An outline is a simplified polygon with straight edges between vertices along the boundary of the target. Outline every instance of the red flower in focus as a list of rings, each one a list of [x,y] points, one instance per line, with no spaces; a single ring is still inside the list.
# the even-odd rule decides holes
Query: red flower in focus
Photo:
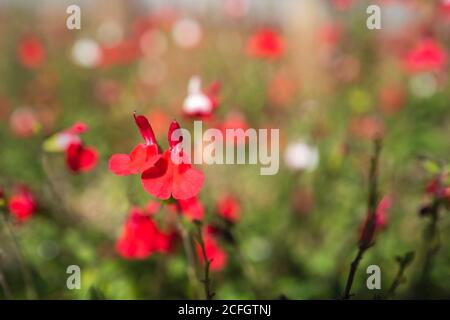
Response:
[[[238,201],[235,197],[229,195],[225,196],[224,196],[220,199],[219,200],[217,204],[217,210],[218,214],[228,221],[233,223],[239,220],[240,218],[241,211],[241,207]]]
[[[375,216],[375,220],[373,221],[370,220],[370,215],[367,216],[366,220],[359,230],[361,230],[360,241],[360,245],[367,246],[372,244],[376,234],[387,226],[388,220],[388,213],[392,205],[392,198],[389,196],[384,196],[379,203],[376,209]]]
[[[138,208],[133,208],[123,228],[122,233],[116,244],[116,250],[121,256],[127,259],[143,259],[148,257],[154,253],[167,253],[170,251],[173,238],[174,237],[170,234],[162,232],[151,218]]]
[[[180,125],[174,120],[171,124],[168,132],[169,146],[169,150],[165,151],[154,164],[151,168],[147,169],[141,176],[144,189],[150,194],[160,199],[167,199],[171,196],[178,200],[185,200],[194,197],[199,193],[204,181],[204,176],[202,172],[192,167],[190,162],[182,148],[182,135],[175,139],[174,135],[179,133]]]
[[[8,202],[8,208],[10,213],[15,217],[18,222],[24,222],[28,220],[35,212],[37,208],[36,202],[33,196],[29,190],[25,187],[20,187],[16,193],[12,195]]]
[[[278,33],[273,30],[265,28],[258,31],[252,35],[248,41],[247,46],[247,52],[250,56],[256,58],[269,59],[276,59],[282,56],[284,52],[285,48],[284,42],[282,38]]]
[[[145,144],[139,144],[133,149],[129,155],[125,154],[114,154],[109,161],[109,167],[110,171],[117,175],[126,175],[142,173],[153,165],[159,159],[159,149],[152,129],[146,117],[141,115],[138,116],[134,115],[135,121],[145,141]]]
[[[196,196],[191,198],[183,200],[178,200],[179,205],[182,213],[188,217],[191,221],[197,220],[199,221],[203,220],[204,216],[204,209],[203,205],[199,199]]]
[[[189,80],[188,91],[188,95],[183,102],[183,113],[188,116],[193,117],[207,117],[211,116],[213,112],[219,105],[218,96],[220,89],[220,82],[213,82],[207,89],[203,91],[201,87],[201,80],[198,76],[194,76]]]
[[[72,172],[75,173],[83,172],[87,172],[93,169],[97,163],[98,159],[98,155],[97,151],[93,148],[84,146],[81,142],[74,142],[69,145],[66,151],[66,161],[67,165]]]
[[[26,37],[22,39],[18,45],[17,53],[20,63],[24,66],[28,68],[36,68],[40,66],[44,60],[46,55],[45,50],[40,40],[36,37],[30,36],[31,37]]]
[[[222,270],[225,266],[227,262],[228,258],[227,253],[219,246],[214,237],[210,227],[207,227],[204,233],[203,238],[206,255],[207,259],[211,260],[210,269],[213,271],[218,271]],[[205,262],[201,246],[197,243],[197,253],[202,263],[206,263]]]
[[[404,60],[404,64],[407,71],[412,72],[436,71],[440,71],[444,68],[447,61],[447,54],[445,50],[439,43],[432,39],[427,38],[420,41],[415,48],[408,52]]]

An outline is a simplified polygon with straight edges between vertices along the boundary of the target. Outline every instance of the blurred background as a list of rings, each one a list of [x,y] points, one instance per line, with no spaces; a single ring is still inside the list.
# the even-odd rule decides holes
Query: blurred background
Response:
[[[446,209],[450,195],[447,161],[450,155],[450,128],[448,62],[450,38],[450,1],[389,0],[380,1],[327,0],[269,1],[244,0],[50,1],[0,1],[0,203],[3,217],[0,236],[0,298],[79,299],[170,299],[198,297],[186,274],[188,263],[179,236],[174,235],[170,250],[133,258],[117,248],[119,239],[123,238],[131,208],[142,208],[163,231],[172,231],[171,204],[165,205],[155,214],[150,207],[156,199],[144,191],[137,176],[118,177],[108,170],[108,160],[112,154],[127,153],[142,140],[132,118],[133,110],[148,117],[162,149],[167,149],[167,128],[174,117],[190,131],[196,118],[204,120],[204,128],[276,128],[280,130],[280,171],[274,176],[261,176],[256,165],[228,165],[196,166],[205,173],[205,183],[195,205],[212,231],[217,264],[211,275],[216,298],[225,299],[335,299],[341,296],[367,212],[368,174],[374,139],[383,139],[379,168],[379,200],[387,204],[378,212],[382,217],[374,245],[364,256],[354,282],[355,298],[450,298],[450,218]],[[68,139],[94,158],[84,167],[71,167]],[[367,290],[365,269],[372,263],[381,267],[381,290]],[[394,295],[388,292],[399,270],[398,257],[410,252],[415,253]],[[381,30],[368,30],[366,7],[372,3],[381,6]],[[68,290],[66,267],[77,264],[81,270],[81,290]],[[66,7],[74,4],[81,8],[81,29],[68,30]],[[201,79],[201,85],[188,92],[188,85]],[[201,261],[197,261],[197,272],[201,273]],[[209,111],[198,115],[196,108]],[[190,229],[189,218],[182,223]]]

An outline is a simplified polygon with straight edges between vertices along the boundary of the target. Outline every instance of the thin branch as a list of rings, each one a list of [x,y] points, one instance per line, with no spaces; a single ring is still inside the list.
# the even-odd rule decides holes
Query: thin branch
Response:
[[[195,297],[197,297],[199,290],[195,264],[195,258],[192,247],[192,242],[190,238],[189,233],[183,225],[181,218],[181,215],[178,211],[176,222],[177,228],[182,238],[183,246],[188,264],[187,273],[189,281],[193,289]],[[179,211],[178,205],[177,203],[177,207]]]
[[[404,274],[405,271],[409,265],[410,265],[414,258],[414,252],[409,252],[402,257],[400,256],[396,258],[399,265],[399,269],[396,276],[393,281],[388,291],[387,296],[388,298],[396,296],[395,295],[395,293],[398,287],[405,281]]]
[[[213,259],[209,259],[207,256],[204,240],[203,241],[202,227],[201,223],[196,223],[197,229],[198,229],[197,240],[201,248],[201,250],[204,262],[204,278],[202,281],[204,285],[204,290],[205,296],[207,300],[212,300],[215,294],[211,289],[210,268]]]
[[[371,247],[374,245],[373,240],[376,224],[376,209],[378,198],[378,174],[379,158],[381,150],[381,141],[377,139],[374,142],[374,151],[371,160],[369,174],[368,200],[367,204],[368,212],[367,222],[365,223],[362,235],[360,239],[357,255],[351,264],[345,288],[342,299],[347,300],[352,297],[351,291],[357,269],[364,253]]]

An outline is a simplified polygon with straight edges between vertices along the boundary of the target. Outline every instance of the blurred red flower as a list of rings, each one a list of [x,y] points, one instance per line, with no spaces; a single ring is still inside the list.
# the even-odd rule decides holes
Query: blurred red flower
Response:
[[[17,221],[22,222],[27,221],[35,212],[37,208],[37,205],[34,197],[27,187],[21,186],[11,197],[8,202],[8,208],[10,213],[15,217]]]
[[[154,221],[139,208],[132,208],[123,228],[122,233],[116,244],[116,250],[121,257],[128,259],[143,259],[148,257],[154,253],[168,253],[171,248],[173,237],[171,234],[162,232],[158,227]]]
[[[182,136],[177,139],[173,137],[174,132],[180,128],[179,124],[174,120],[170,125],[168,134],[169,144],[169,150],[165,151],[154,164],[151,168],[147,169],[141,176],[144,189],[150,194],[160,199],[167,199],[171,196],[178,200],[185,200],[194,197],[199,193],[204,181],[204,176],[202,172],[192,167],[190,162],[183,150],[181,146]],[[174,158],[180,161],[174,162]]]
[[[145,144],[139,144],[133,149],[129,155],[125,154],[116,154],[112,155],[109,161],[109,167],[110,171],[117,175],[126,175],[142,173],[153,165],[159,159],[159,150],[152,128],[146,117],[141,115],[137,116],[134,114],[135,121],[145,141]]]
[[[221,197],[217,203],[217,210],[218,214],[228,221],[233,223],[239,220],[240,218],[241,211],[241,207],[239,202],[234,196],[228,195],[226,195]]]
[[[46,54],[45,49],[40,39],[33,36],[29,36],[24,38],[19,42],[17,50],[18,59],[22,65],[28,68],[36,68],[40,66],[43,62],[45,58]]]
[[[367,246],[372,244],[377,233],[382,230],[387,226],[388,222],[388,215],[389,211],[392,206],[392,197],[386,194],[381,200],[376,208],[374,225],[371,222],[369,218],[371,216],[368,214],[365,222],[361,225],[360,230],[360,245]]]
[[[285,45],[283,40],[281,36],[276,32],[272,29],[264,28],[254,33],[250,38],[247,43],[247,53],[252,57],[256,58],[269,59],[269,60],[274,59],[280,58],[284,53],[285,49]]]
[[[197,220],[201,221],[204,217],[204,208],[202,203],[198,198],[197,196],[191,198],[183,200],[178,200],[179,205],[182,213],[188,217],[191,221]]]
[[[210,227],[206,227],[203,237],[204,245],[207,259],[211,260],[210,270],[215,271],[219,271],[223,269],[227,263],[228,257],[226,252],[219,246],[214,237]],[[205,263],[201,246],[197,243],[197,253],[202,263]]]
[[[424,38],[411,50],[407,53],[404,62],[405,67],[407,71],[414,73],[414,72],[435,71],[441,71],[445,66],[447,62],[447,54],[445,50],[438,42],[433,39],[429,38]]]
[[[86,172],[90,171],[96,166],[98,159],[98,152],[93,148],[84,146],[82,142],[74,142],[69,145],[66,151],[66,162],[68,167],[73,173]]]

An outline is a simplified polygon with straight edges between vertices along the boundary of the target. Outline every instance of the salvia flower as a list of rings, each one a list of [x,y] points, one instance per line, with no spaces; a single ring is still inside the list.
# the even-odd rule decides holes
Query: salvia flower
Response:
[[[121,234],[116,244],[116,250],[121,257],[128,259],[144,259],[155,253],[168,253],[171,248],[173,237],[171,233],[166,233],[159,229],[155,222],[144,211],[139,208],[132,208],[132,209],[125,223]]]
[[[147,169],[141,176],[144,189],[150,194],[160,199],[168,199],[172,196],[175,200],[185,200],[196,196],[200,191],[204,181],[204,176],[202,172],[192,167],[187,155],[182,148],[182,136],[175,137],[180,131],[180,126],[175,120],[170,124],[168,135],[169,145],[169,149],[164,152],[154,164],[151,168]]]
[[[382,198],[377,207],[375,213],[374,219],[370,219],[371,215],[368,214],[366,219],[364,223],[360,229],[360,246],[364,247],[368,247],[372,244],[377,233],[384,229],[388,223],[388,215],[389,211],[392,206],[392,197],[387,195]]]
[[[145,144],[140,144],[134,148],[130,155],[122,154],[113,155],[110,159],[109,164],[109,170],[118,175],[141,174],[141,178],[143,186],[146,192],[162,200],[168,199],[172,197],[177,200],[185,200],[194,197],[199,193],[204,181],[204,176],[202,172],[192,167],[187,155],[182,148],[182,137],[179,124],[174,120],[169,127],[168,133],[169,149],[160,154],[158,146],[150,124],[145,116],[135,116],[135,120],[145,141]]]
[[[133,174],[140,174],[155,164],[159,157],[159,149],[151,126],[146,117],[141,115],[138,116],[134,114],[135,121],[145,142],[139,144],[132,150],[130,154],[114,154],[109,161],[109,168],[111,172],[121,176]]]
[[[80,137],[80,135],[88,130],[88,126],[82,122],[76,122],[70,127],[62,131],[55,134],[44,141],[43,145],[43,149],[48,152],[65,152],[66,164],[69,169],[72,173],[76,173],[87,172],[93,169],[96,165],[98,161],[98,153],[95,148],[86,146],[85,145]]]
[[[13,215],[15,219],[19,222],[26,222],[30,218],[31,218],[36,211],[37,207],[36,201],[34,197],[27,187],[21,185],[17,190],[10,198],[8,202],[8,209],[11,215]]]
[[[215,238],[211,227],[207,226],[203,232],[203,240],[205,248],[206,256],[211,262],[210,267],[211,271],[219,271],[223,269],[227,264],[228,256],[226,252],[220,247]],[[201,262],[205,264],[205,261],[200,244],[197,244],[197,254]]]
[[[217,96],[220,89],[220,84],[217,82],[212,83],[205,91],[202,90],[201,85],[201,80],[199,76],[194,76],[189,80],[188,89],[188,95],[183,102],[182,108],[185,115],[192,117],[209,117],[218,106],[218,100]]]
[[[425,38],[420,41],[412,50],[408,52],[404,60],[405,67],[408,71],[412,73],[417,72],[429,72],[433,71],[437,72],[443,70],[447,62],[447,53],[443,47],[439,43],[433,39],[429,38]]]
[[[271,60],[279,58],[284,54],[285,46],[284,41],[280,35],[275,31],[268,28],[264,28],[259,30],[252,35],[248,41],[247,46],[247,52],[251,57],[263,59]]]
[[[39,67],[43,63],[45,59],[46,54],[45,49],[40,39],[36,37],[32,36],[27,36],[22,39],[19,43],[17,48],[17,52],[18,58],[20,62],[24,67],[32,69]]]
[[[240,218],[241,212],[241,207],[239,202],[234,196],[230,195],[225,195],[220,198],[217,203],[217,210],[218,214],[226,220],[232,223],[233,223],[237,222]]]

